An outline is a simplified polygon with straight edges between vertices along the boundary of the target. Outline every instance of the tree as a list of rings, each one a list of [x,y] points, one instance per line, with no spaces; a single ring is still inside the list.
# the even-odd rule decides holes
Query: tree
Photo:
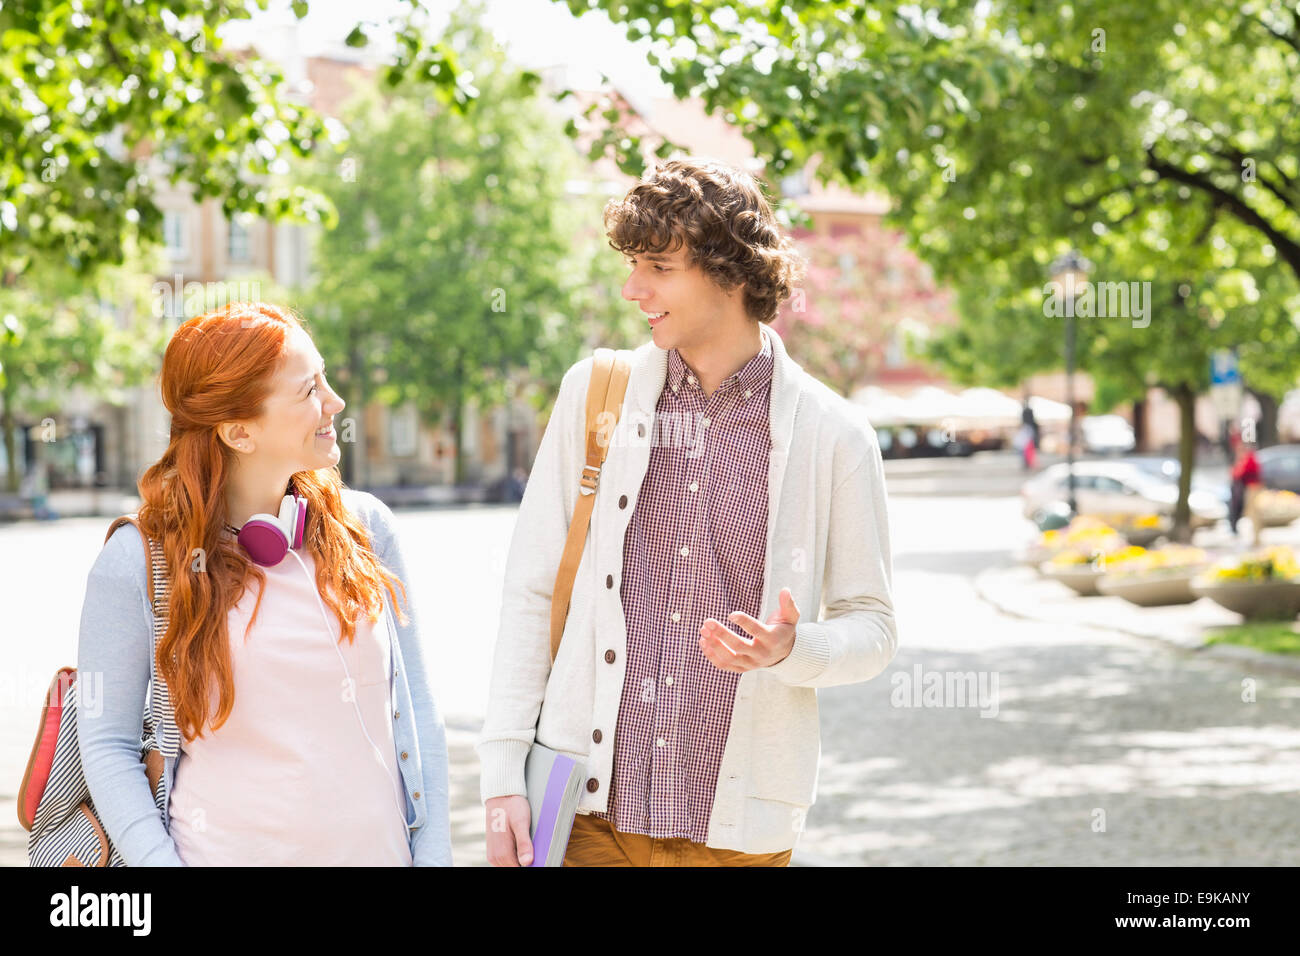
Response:
[[[141,381],[155,365],[164,343],[161,329],[149,319],[150,277],[128,246],[126,266],[97,268],[89,279],[45,262],[29,270],[26,282],[0,285],[0,424],[7,466],[6,490],[12,494],[19,490],[17,426],[21,414],[47,423],[40,433],[44,442],[67,438],[67,428],[54,420],[69,389],[80,385],[91,395],[120,402],[123,390]]]
[[[904,235],[873,221],[847,234],[817,234],[798,229],[793,235],[808,265],[804,282],[784,305],[773,324],[788,348],[810,372],[847,396],[875,379],[888,362],[887,352],[902,345],[911,330],[948,321],[947,293],[935,289],[928,268],[907,249]]]
[[[510,67],[478,22],[476,8],[460,9],[442,39],[478,87],[473,116],[460,115],[409,82],[388,90],[362,89],[343,114],[350,136],[345,157],[323,150],[307,182],[327,196],[339,212],[337,227],[322,233],[314,257],[315,284],[305,296],[318,343],[350,407],[360,411],[371,400],[393,405],[413,400],[425,421],[451,420],[456,436],[456,481],[465,478],[460,425],[466,403],[499,404],[517,377],[553,384],[593,339],[594,327],[616,329],[632,313],[614,306],[620,279],[612,279],[618,258],[595,237],[600,205],[567,188],[584,174],[559,119],[536,93],[536,75]],[[356,444],[348,443],[347,480],[364,481],[351,457]]]
[[[1300,127],[1294,122],[1300,73],[1300,14],[1277,0],[1234,6],[1161,0],[1125,7],[1087,1],[1065,5],[1003,0],[981,5],[945,0],[920,8],[910,4],[758,0],[739,9],[712,0],[687,6],[648,0],[600,1],[611,16],[629,24],[629,36],[660,35],[674,41],[659,57],[660,71],[680,96],[695,95],[741,128],[775,175],[819,157],[818,176],[885,190],[897,203],[889,221],[899,224],[940,279],[958,288],[962,324],[930,349],[953,372],[1010,365],[992,376],[1002,381],[1059,365],[1060,322],[1043,320],[1042,297],[1048,263],[1072,245],[1098,265],[1093,280],[1149,282],[1155,310],[1148,325],[1134,328],[1125,316],[1080,323],[1079,365],[1101,371],[1133,392],[1158,383],[1179,401],[1186,432],[1182,441],[1184,483],[1177,513],[1184,517],[1192,451],[1191,403],[1206,386],[1210,349],[1240,344],[1259,387],[1283,388],[1296,380],[1296,355],[1269,346],[1292,339],[1300,269]]]
[[[145,0],[88,4],[58,0],[9,0],[0,9],[0,273],[20,276],[39,258],[54,258],[84,275],[98,264],[120,264],[128,237],[157,242],[162,221],[145,161],[154,151],[164,152],[171,181],[191,184],[196,201],[217,196],[227,216],[242,210],[273,219],[286,215],[316,220],[330,212],[309,191],[278,187],[267,179],[290,156],[307,156],[326,133],[321,117],[290,100],[280,72],[247,53],[227,49],[217,30],[228,21],[248,18],[253,7],[266,10],[267,0]],[[424,45],[412,30],[399,31],[399,56],[387,73],[394,82],[409,73],[458,109],[472,101],[472,89],[459,77],[454,57],[438,45]],[[359,24],[347,42],[364,46],[367,34]],[[308,2],[297,0],[292,7],[299,18],[308,13]]]

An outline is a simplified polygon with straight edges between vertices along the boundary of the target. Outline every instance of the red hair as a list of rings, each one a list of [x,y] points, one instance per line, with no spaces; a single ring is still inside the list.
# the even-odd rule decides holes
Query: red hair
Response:
[[[249,628],[256,619],[267,577],[229,535],[223,535],[226,489],[236,454],[217,434],[221,422],[257,419],[273,387],[272,377],[282,361],[289,332],[304,325],[290,310],[263,303],[236,303],[186,321],[175,331],[165,352],[160,378],[162,399],[171,416],[170,443],[160,459],[146,470],[138,484],[142,504],[137,518],[145,532],[164,546],[170,591],[168,628],[157,649],[157,672],[166,680],[178,730],[189,740],[200,736],[210,715],[214,731],[224,723],[234,706],[234,685],[226,614],[241,599],[251,576],[259,581],[259,591]],[[340,619],[342,638],[353,642],[359,613],[376,622],[383,610],[382,586],[398,607],[394,583],[406,594],[400,580],[379,564],[364,526],[342,503],[342,478],[335,467],[293,474],[293,484],[308,506],[302,546],[316,558],[316,584],[323,601]],[[203,548],[205,572],[193,571],[194,550]],[[215,715],[209,714],[213,683],[218,694]]]

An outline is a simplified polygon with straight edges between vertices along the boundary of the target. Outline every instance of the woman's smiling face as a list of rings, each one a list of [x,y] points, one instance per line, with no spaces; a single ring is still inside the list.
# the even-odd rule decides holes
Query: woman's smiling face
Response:
[[[345,406],[345,402],[328,386],[323,361],[307,333],[299,328],[291,328],[286,336],[286,350],[272,380],[272,391],[266,400],[263,416],[242,426],[248,439],[236,438],[233,444],[245,451],[251,451],[260,466],[267,465],[290,473],[328,468],[338,463],[341,454],[333,427],[333,419]],[[330,429],[323,436],[317,431],[324,428]]]

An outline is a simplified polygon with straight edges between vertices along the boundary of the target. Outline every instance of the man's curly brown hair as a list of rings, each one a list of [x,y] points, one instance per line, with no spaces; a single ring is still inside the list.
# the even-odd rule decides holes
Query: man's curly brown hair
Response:
[[[759,322],[772,322],[780,304],[792,294],[805,266],[789,237],[783,234],[759,183],[747,173],[715,160],[683,159],[664,162],[652,169],[620,200],[609,200],[603,213],[610,246],[627,256],[676,252],[685,243],[688,266],[699,265],[712,280],[728,291],[744,283],[743,305],[748,315]]]

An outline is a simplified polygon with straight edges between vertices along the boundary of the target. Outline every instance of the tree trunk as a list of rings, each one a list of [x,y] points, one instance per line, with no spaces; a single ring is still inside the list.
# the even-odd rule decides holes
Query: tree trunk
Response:
[[[1147,434],[1148,430],[1146,421],[1147,409],[1147,400],[1143,398],[1133,402],[1132,413],[1136,452],[1147,452]]]
[[[1256,440],[1259,448],[1267,447],[1278,443],[1278,400],[1271,395],[1248,387],[1246,389],[1259,403],[1261,411],[1259,419],[1255,424]]]
[[[464,410],[465,412],[463,365],[458,361],[455,367],[455,381],[456,387],[452,407],[452,426],[454,438],[454,467],[453,486],[460,486],[464,481],[465,468],[463,446]]]
[[[1171,393],[1178,405],[1180,421],[1179,450],[1180,473],[1178,484],[1178,496],[1174,512],[1174,526],[1171,537],[1174,541],[1188,543],[1191,539],[1189,497],[1192,472],[1194,465],[1196,445],[1196,434],[1194,413],[1196,395],[1188,384],[1180,384]]]
[[[345,484],[352,488],[364,488],[369,481],[365,450],[366,436],[364,432],[365,419],[364,414],[366,399],[366,370],[360,354],[356,350],[348,354],[347,371],[349,384],[346,397],[341,430],[336,424],[336,429],[343,436],[351,433],[351,440],[340,444],[344,453],[340,461],[341,471]],[[349,419],[352,423],[351,429],[346,425]]]
[[[13,403],[9,388],[5,388],[3,396],[3,407],[0,411],[0,430],[3,430],[3,437],[7,466],[6,489],[10,494],[16,494],[20,487],[20,478],[18,470],[17,453],[17,434],[12,407]]]

